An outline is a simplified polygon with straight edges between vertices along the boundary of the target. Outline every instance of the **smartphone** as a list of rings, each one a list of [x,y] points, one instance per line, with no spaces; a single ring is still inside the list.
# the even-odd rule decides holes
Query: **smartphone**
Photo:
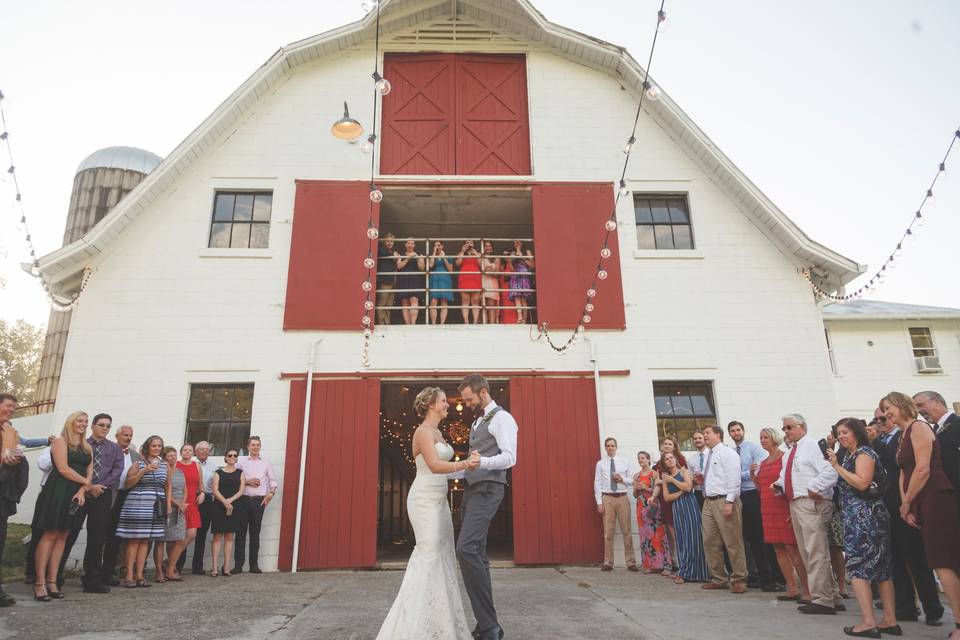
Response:
[[[825,460],[829,460],[827,453],[829,447],[826,439],[821,439],[818,441],[818,445]]]
[[[69,516],[75,516],[79,511],[80,507],[79,502],[75,499],[73,499],[68,507],[67,512]]]

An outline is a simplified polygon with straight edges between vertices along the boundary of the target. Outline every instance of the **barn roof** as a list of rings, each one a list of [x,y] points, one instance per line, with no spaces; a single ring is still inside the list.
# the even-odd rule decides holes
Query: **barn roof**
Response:
[[[519,49],[532,45],[609,74],[635,96],[641,95],[644,70],[625,49],[550,22],[526,0],[381,0],[381,40],[403,50],[437,49],[436,39],[447,37],[454,46],[463,47],[463,41],[481,45],[488,41],[502,48],[513,42]],[[56,288],[70,289],[77,281],[79,272],[144,210],[242,118],[244,113],[296,67],[366,42],[375,36],[375,13],[370,13],[360,20],[280,48],[171,152],[140,184],[83,237],[41,258],[40,269]],[[664,92],[659,101],[644,101],[644,109],[726,190],[742,207],[758,228],[800,266],[810,267],[826,282],[847,283],[866,268],[811,239],[752,183]]]
[[[881,320],[902,319],[919,320],[942,319],[960,319],[960,309],[870,300],[855,300],[840,304],[835,303],[824,306],[822,312],[825,320]]]

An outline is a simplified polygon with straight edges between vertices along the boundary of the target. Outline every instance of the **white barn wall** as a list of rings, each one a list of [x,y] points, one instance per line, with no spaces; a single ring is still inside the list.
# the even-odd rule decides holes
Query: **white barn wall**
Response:
[[[872,416],[880,398],[888,392],[894,390],[912,394],[925,390],[938,391],[949,403],[960,402],[960,320],[917,320],[895,319],[886,320],[842,319],[826,318],[825,323],[830,335],[837,369],[834,381],[840,413],[860,417]],[[908,331],[910,327],[930,327],[943,370],[943,374],[921,374],[916,371]]]
[[[153,432],[178,445],[183,439],[190,382],[254,382],[252,432],[264,437],[264,454],[282,475],[289,386],[278,374],[305,370],[308,345],[318,335],[324,336],[317,367],[325,371],[357,371],[361,344],[359,332],[282,332],[295,179],[363,179],[370,158],[329,135],[329,124],[346,97],[357,119],[369,121],[369,61],[367,53],[351,52],[301,68],[264,100],[232,131],[106,249],[73,316],[56,412],[59,422],[72,410],[109,411],[117,424],[133,424],[137,444]],[[833,385],[826,359],[822,321],[808,284],[797,273],[793,261],[765,237],[738,206],[656,123],[642,116],[637,152],[628,178],[635,191],[688,191],[697,249],[684,257],[636,252],[632,207],[624,201],[618,213],[627,327],[625,332],[591,331],[601,369],[630,369],[631,376],[602,378],[603,432],[619,437],[624,455],[657,448],[652,380],[713,379],[720,422],[741,419],[752,436],[787,412],[803,412],[814,426],[830,424],[837,414]],[[608,76],[551,55],[531,52],[528,62],[532,155],[536,180],[579,181],[612,180],[617,177],[636,102]],[[544,346],[529,341],[527,330],[514,327],[392,327],[378,328],[372,350],[373,369],[590,369],[589,348],[582,341],[568,357],[560,358]],[[274,201],[269,250],[206,250],[215,188],[272,188]],[[279,494],[264,520],[261,567],[276,568],[281,503]]]

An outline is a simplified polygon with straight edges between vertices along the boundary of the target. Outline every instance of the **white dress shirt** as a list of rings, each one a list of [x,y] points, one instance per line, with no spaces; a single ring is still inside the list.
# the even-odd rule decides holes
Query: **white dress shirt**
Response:
[[[37,463],[38,468],[41,470],[42,474],[40,485],[42,487],[44,486],[53,468],[52,453],[52,448],[49,446],[43,450],[38,458]]]
[[[706,447],[701,451],[695,451],[688,456],[686,456],[687,466],[692,474],[703,473],[703,469],[706,464],[706,459],[709,453],[709,449]],[[698,492],[702,492],[702,486],[694,486],[694,490]]]
[[[482,457],[480,461],[480,469],[497,470],[511,469],[516,463],[518,426],[513,416],[504,409],[494,415],[487,427],[489,431],[496,441],[501,453],[490,457]],[[492,400],[483,410],[484,417],[497,406],[496,402]]]
[[[219,462],[215,462],[213,458],[208,456],[206,460],[201,462],[197,457],[197,461],[202,472],[202,491],[207,494],[213,494],[213,489],[212,485],[214,475],[217,469],[223,466],[222,460]]]
[[[627,493],[633,482],[633,473],[627,460],[617,456],[613,457],[614,467],[615,472],[620,474],[624,481],[616,484],[616,489],[611,488],[610,456],[605,456],[598,462],[596,466],[594,487],[595,497],[597,505],[602,504],[602,494],[614,492],[617,493]]]
[[[124,455],[124,464],[123,469],[120,476],[119,484],[118,486],[120,490],[127,490],[126,484],[127,476],[129,471],[132,466],[132,456],[128,448],[127,452]]]
[[[704,497],[724,496],[726,502],[733,503],[738,499],[741,490],[740,463],[740,457],[735,450],[728,447],[721,442],[706,453],[710,461],[709,466],[704,472]]]
[[[838,480],[838,474],[829,461],[825,460],[816,440],[811,435],[805,435],[785,454],[786,458],[782,467],[779,478],[775,484],[785,491],[785,481],[787,469],[787,463],[793,455],[792,465],[792,481],[793,495],[786,497],[791,500],[803,497],[808,497],[808,492],[813,491],[826,499],[832,499],[834,487]],[[794,456],[793,449],[797,449]]]
[[[937,421],[936,426],[935,433],[939,434],[943,429],[946,422],[950,417],[954,415],[953,411],[948,411]]]

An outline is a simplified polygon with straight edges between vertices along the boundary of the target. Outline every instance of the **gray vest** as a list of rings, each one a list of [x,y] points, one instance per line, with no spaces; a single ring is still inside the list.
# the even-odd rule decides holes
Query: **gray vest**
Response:
[[[502,453],[488,427],[494,415],[504,409],[496,407],[490,414],[479,419],[479,424],[475,429],[471,427],[469,442],[469,449],[478,451],[482,457],[490,457]],[[507,470],[478,469],[465,471],[465,477],[468,484],[473,484],[486,481],[492,481],[507,484]]]

